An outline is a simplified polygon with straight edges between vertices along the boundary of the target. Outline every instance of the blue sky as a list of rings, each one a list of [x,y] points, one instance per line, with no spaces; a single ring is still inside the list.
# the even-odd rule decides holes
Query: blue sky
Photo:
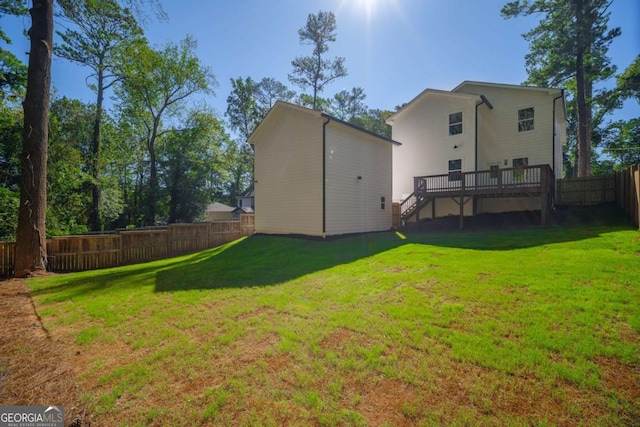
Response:
[[[324,97],[358,85],[365,89],[367,106],[374,108],[392,109],[397,105],[409,101],[427,87],[448,90],[465,80],[518,84],[525,80],[524,56],[528,49],[521,35],[537,23],[536,17],[504,20],[499,13],[506,0],[174,0],[162,0],[169,18],[168,22],[150,22],[145,33],[153,45],[160,46],[168,41],[177,42],[190,33],[198,40],[197,53],[203,63],[211,68],[219,83],[215,97],[206,97],[221,117],[226,109],[226,99],[231,87],[228,79],[249,76],[256,80],[266,77],[273,77],[290,86],[286,75],[291,72],[291,61],[297,56],[310,54],[311,47],[299,45],[297,30],[305,24],[308,14],[322,10],[335,12],[337,21],[337,41],[331,45],[328,56],[345,56],[349,76],[337,81],[324,92]],[[640,0],[614,0],[610,26],[621,26],[623,35],[613,42],[609,53],[621,71],[640,53]],[[85,85],[87,70],[60,59],[53,59],[53,82],[57,95],[78,98],[89,103],[95,101],[95,96]],[[14,40],[13,50],[26,60],[28,42],[20,33],[30,25],[29,18],[14,19],[4,17],[0,24]],[[640,108],[636,102],[627,102],[615,117],[626,118],[640,115]]]

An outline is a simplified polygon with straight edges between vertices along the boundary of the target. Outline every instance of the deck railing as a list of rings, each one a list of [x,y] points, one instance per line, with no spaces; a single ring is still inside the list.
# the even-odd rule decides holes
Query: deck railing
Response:
[[[414,177],[414,193],[417,197],[432,196],[446,196],[484,194],[494,194],[498,195],[518,192],[549,191],[553,183],[553,174],[549,165],[536,165],[512,168],[465,172],[454,172],[446,174]]]

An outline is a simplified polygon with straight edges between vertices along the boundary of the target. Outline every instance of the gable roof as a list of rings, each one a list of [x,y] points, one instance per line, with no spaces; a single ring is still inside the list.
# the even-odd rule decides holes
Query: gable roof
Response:
[[[391,125],[395,119],[413,106],[417,101],[429,96],[437,95],[442,96],[451,96],[466,97],[469,99],[475,99],[478,103],[482,101],[479,94],[470,93],[465,91],[465,87],[472,85],[479,86],[493,87],[507,89],[527,90],[532,91],[545,92],[551,95],[560,95],[563,91],[560,89],[550,88],[518,85],[498,83],[471,81],[466,80],[461,83],[450,91],[441,90],[428,88],[423,91],[398,111],[389,117],[386,121],[387,124]]]
[[[207,212],[232,212],[235,208],[229,206],[219,202],[214,202],[207,207]]]
[[[269,111],[265,117],[261,122],[254,130],[248,138],[249,143],[254,144],[257,140],[258,136],[268,128],[273,120],[276,120],[278,115],[287,111],[298,111],[318,118],[323,117],[330,121],[374,137],[380,140],[391,143],[395,145],[402,145],[398,142],[352,124],[323,112],[283,101],[278,100]]]
[[[248,188],[248,189],[237,196],[237,198],[240,197],[254,197],[254,189],[253,185]]]
[[[397,111],[388,118],[385,122],[390,125],[394,122],[395,118],[396,118],[412,108],[415,104],[424,98],[431,96],[438,96],[451,97],[463,99],[474,100],[477,102],[481,101],[479,95],[453,92],[435,89],[427,88],[402,107],[401,109]]]
[[[251,214],[255,213],[253,209],[249,207],[235,207],[233,211],[234,214],[240,213],[241,214]]]

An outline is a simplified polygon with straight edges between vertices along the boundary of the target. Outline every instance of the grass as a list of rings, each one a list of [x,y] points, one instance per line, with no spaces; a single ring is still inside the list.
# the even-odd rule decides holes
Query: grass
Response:
[[[256,236],[193,255],[134,266],[36,279],[29,282],[40,315],[48,329],[73,347],[85,399],[97,425],[629,425],[640,419],[640,235],[626,225],[534,228],[519,230],[400,234],[391,232],[324,241]]]

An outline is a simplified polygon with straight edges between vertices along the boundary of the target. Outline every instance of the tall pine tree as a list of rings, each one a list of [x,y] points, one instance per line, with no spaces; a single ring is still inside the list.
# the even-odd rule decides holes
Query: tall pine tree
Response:
[[[575,106],[577,129],[577,176],[591,176],[591,144],[593,128],[594,83],[607,79],[615,73],[615,68],[606,55],[612,40],[621,33],[619,28],[608,29],[608,23],[610,14],[608,10],[613,0],[516,0],[508,3],[503,7],[501,13],[506,18],[534,15],[542,17],[537,26],[522,36],[529,42],[530,51],[526,56],[526,68],[529,75],[527,83],[541,86],[564,87],[571,93]]]

